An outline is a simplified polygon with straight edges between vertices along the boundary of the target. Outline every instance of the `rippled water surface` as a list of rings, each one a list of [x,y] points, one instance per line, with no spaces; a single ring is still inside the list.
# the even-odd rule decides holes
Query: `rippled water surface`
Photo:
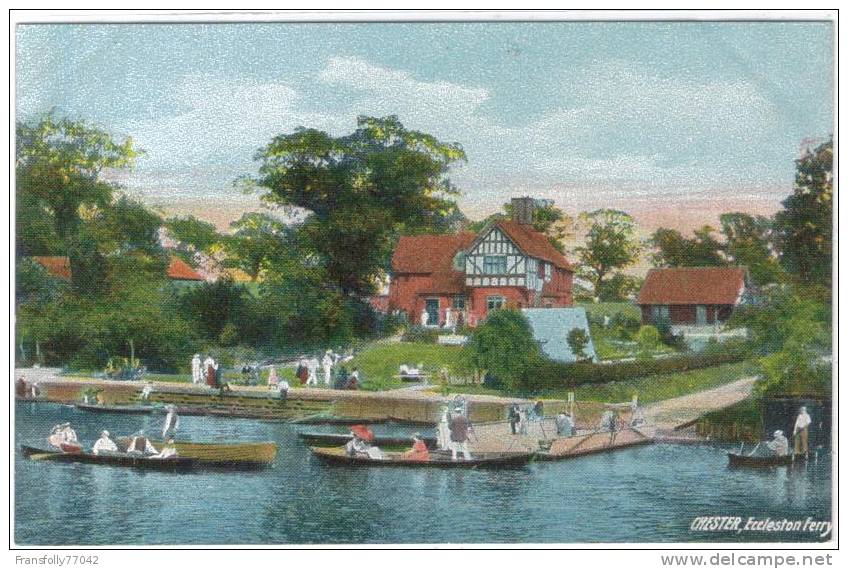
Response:
[[[88,465],[28,461],[15,453],[15,542],[29,545],[102,544],[470,543],[738,541],[816,541],[819,536],[808,533],[705,533],[689,531],[696,516],[719,515],[795,520],[831,518],[831,463],[826,454],[804,468],[762,470],[728,469],[724,449],[707,446],[652,445],[558,462],[539,462],[508,470],[353,468],[323,465],[311,456],[291,425],[204,417],[181,417],[181,438],[200,440],[276,440],[280,446],[276,467],[258,472],[216,472],[175,474]],[[15,442],[41,444],[51,425],[70,420],[82,441],[91,445],[103,428],[124,435],[142,428],[154,434],[161,425],[161,416],[129,416],[85,413],[62,405],[17,403]]]

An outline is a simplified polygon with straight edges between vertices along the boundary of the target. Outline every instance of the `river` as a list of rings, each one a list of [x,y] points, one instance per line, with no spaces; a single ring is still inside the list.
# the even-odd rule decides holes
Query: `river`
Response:
[[[535,462],[520,468],[500,470],[357,468],[330,466],[318,462],[299,440],[293,425],[236,419],[181,417],[180,437],[201,440],[276,440],[280,446],[276,467],[256,472],[206,472],[175,474],[88,465],[28,461],[15,453],[15,542],[19,545],[79,545],[385,543],[501,543],[822,541],[816,532],[702,532],[689,529],[695,517],[717,515],[776,520],[831,520],[831,459],[826,451],[807,466],[766,470],[728,469],[724,448],[700,445],[651,445],[557,462]],[[61,404],[16,403],[15,442],[42,444],[52,424],[70,420],[83,443],[92,444],[104,427],[115,435],[143,429],[153,435],[161,425],[161,416],[90,414]]]

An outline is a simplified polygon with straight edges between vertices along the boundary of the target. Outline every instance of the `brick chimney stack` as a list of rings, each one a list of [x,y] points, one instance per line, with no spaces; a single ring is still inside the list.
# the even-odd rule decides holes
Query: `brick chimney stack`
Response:
[[[533,212],[535,205],[535,199],[526,196],[525,197],[513,198],[511,200],[512,212],[512,220],[517,223],[531,225],[533,222]]]

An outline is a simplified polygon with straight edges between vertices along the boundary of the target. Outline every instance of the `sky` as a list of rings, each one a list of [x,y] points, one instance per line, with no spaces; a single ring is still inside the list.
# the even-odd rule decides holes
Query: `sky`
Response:
[[[255,152],[273,137],[304,125],[342,136],[355,129],[357,115],[397,115],[404,125],[462,145],[469,159],[449,175],[462,192],[458,203],[474,219],[496,211],[514,195],[551,199],[571,214],[609,206],[627,211],[648,229],[659,226],[689,229],[712,221],[723,210],[771,214],[792,190],[794,163],[804,145],[828,138],[833,131],[833,27],[829,22],[484,22],[474,23],[30,24],[16,27],[16,119],[33,120],[48,110],[97,124],[120,136],[130,136],[145,152],[133,172],[116,176],[129,193],[169,213],[190,213],[223,226],[258,204],[257,196],[242,194],[233,181],[256,171]]]

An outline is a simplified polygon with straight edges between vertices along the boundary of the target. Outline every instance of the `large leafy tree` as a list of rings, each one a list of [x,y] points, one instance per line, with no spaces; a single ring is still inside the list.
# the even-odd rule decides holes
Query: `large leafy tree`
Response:
[[[279,220],[267,214],[259,213],[247,213],[229,225],[234,233],[223,241],[225,251],[227,255],[225,265],[243,270],[255,282],[263,269],[274,259],[285,255],[291,235],[291,230]]]
[[[253,182],[269,191],[262,196],[268,203],[301,208],[307,214],[299,229],[311,246],[328,278],[343,294],[360,295],[372,293],[378,279],[387,267],[396,236],[400,233],[440,227],[457,209],[451,198],[458,193],[447,177],[450,165],[465,160],[465,153],[458,144],[446,144],[427,134],[405,128],[395,115],[383,118],[359,117],[356,131],[346,136],[334,137],[320,130],[301,128],[290,134],[279,135],[257,153],[256,158],[260,162],[259,173]]]
[[[82,231],[84,209],[109,207],[116,187],[101,176],[105,169],[131,168],[138,153],[129,137],[119,142],[103,130],[82,122],[56,118],[50,113],[33,124],[20,122],[16,126],[16,191],[18,202],[24,206],[24,211],[29,217],[41,212],[40,221],[44,222],[43,214],[49,215],[62,251],[69,257],[72,275],[72,286],[79,292],[96,290],[98,284],[95,279],[103,274],[98,269],[104,259],[98,255],[96,242]]]
[[[795,188],[792,194],[782,202],[784,209],[776,214],[774,226],[776,242],[781,265],[791,274],[796,276],[802,283],[830,286],[832,269],[833,183],[833,143],[832,138],[796,160]]]
[[[542,356],[539,344],[535,341],[530,323],[522,313],[513,309],[500,309],[489,315],[484,323],[475,329],[466,347],[471,366],[482,372],[487,372],[494,376],[508,388],[512,390],[528,391],[533,375],[533,368]]]
[[[735,212],[720,215],[722,233],[726,240],[725,249],[727,255],[733,264],[748,267],[752,280],[760,285],[778,282],[781,278],[782,273],[781,268],[772,249],[772,220],[763,216],[755,216],[745,213]]]
[[[707,224],[694,231],[693,238],[686,238],[677,230],[662,228],[657,229],[652,235],[648,242],[655,252],[650,256],[655,267],[722,266],[726,264],[723,254],[724,246],[714,235],[715,229]]]
[[[617,270],[626,268],[637,261],[640,250],[640,244],[637,236],[635,223],[630,215],[622,211],[611,209],[601,209],[580,214],[580,222],[585,228],[584,245],[576,249],[580,263],[579,274],[593,283],[596,296],[603,290],[606,279]]]

